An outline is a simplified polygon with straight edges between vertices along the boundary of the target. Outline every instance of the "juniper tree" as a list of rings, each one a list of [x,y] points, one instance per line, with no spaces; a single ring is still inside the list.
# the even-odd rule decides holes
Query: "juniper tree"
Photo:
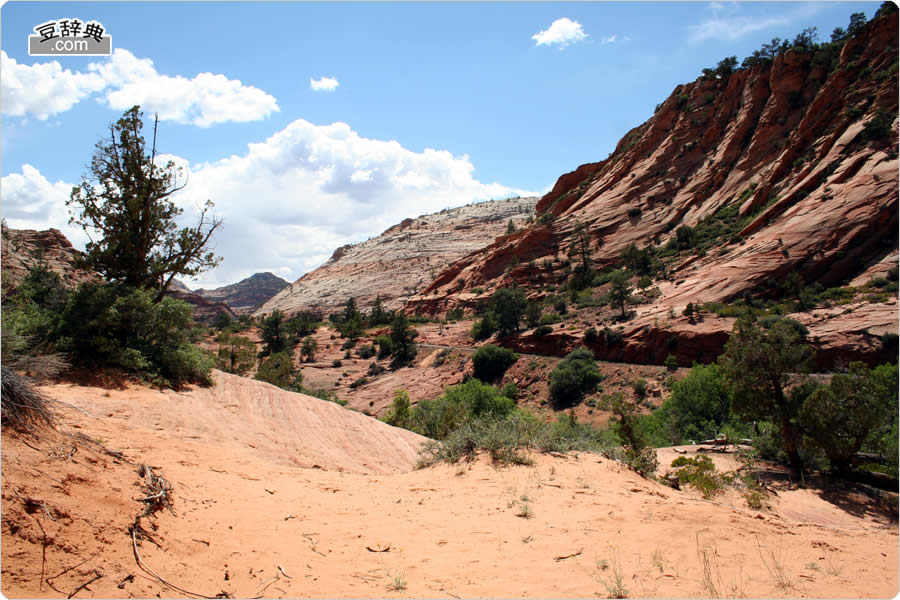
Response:
[[[179,181],[181,170],[170,160],[163,166],[157,164],[156,138],[158,119],[154,123],[153,141],[149,149],[143,135],[142,111],[135,105],[109,128],[109,136],[97,142],[90,166],[90,174],[84,177],[80,186],[74,187],[67,203],[71,214],[70,223],[80,225],[89,237],[84,256],[85,266],[96,271],[108,280],[155,292],[155,301],[161,300],[175,276],[194,276],[216,266],[221,259],[209,250],[210,238],[223,222],[212,214],[213,202],[206,201],[195,227],[178,227],[177,220],[183,212],[171,199],[187,185]]]

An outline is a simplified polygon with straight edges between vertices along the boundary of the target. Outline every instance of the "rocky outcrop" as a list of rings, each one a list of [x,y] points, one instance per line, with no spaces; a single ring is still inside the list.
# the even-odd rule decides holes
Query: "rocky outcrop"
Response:
[[[76,287],[79,283],[97,279],[95,274],[75,267],[75,261],[81,254],[59,230],[52,228],[44,231],[11,229],[3,225],[0,240],[0,248],[2,248],[2,264],[4,284],[13,287],[17,286],[31,269],[40,264],[60,275],[63,285],[70,288]]]
[[[336,311],[352,296],[360,307],[370,306],[379,295],[387,308],[400,308],[406,299],[420,291],[451,263],[499,239],[513,239],[517,235],[506,236],[510,220],[519,228],[525,226],[527,217],[534,209],[537,198],[512,198],[473,204],[403,221],[368,241],[339,248],[324,265],[305,275],[273,297],[253,313],[257,315],[279,310],[290,315],[305,309],[327,313]]]
[[[92,272],[76,267],[78,258],[82,255],[58,229],[50,229],[42,231],[12,229],[2,226],[2,262],[4,285],[13,288],[17,286],[33,267],[41,265],[60,275],[63,285],[69,288],[76,288],[80,283],[92,281],[98,282],[102,279]],[[235,314],[228,306],[223,303],[210,300],[191,292],[182,282],[174,282],[167,295],[187,302],[194,307],[194,318],[200,322],[211,323],[219,313],[225,313],[234,318]]]
[[[237,316],[226,303],[210,300],[196,293],[179,289],[170,289],[166,295],[173,298],[184,301],[193,306],[193,316],[196,321],[209,325],[213,324],[220,314],[225,314],[234,320]]]
[[[257,273],[236,283],[211,290],[197,289],[192,292],[210,301],[224,303],[236,314],[248,314],[274,296],[289,285],[287,281],[269,272],[264,273]]]
[[[645,350],[627,351],[628,345],[646,346],[648,321],[673,309],[679,316],[689,302],[731,301],[747,294],[764,298],[780,295],[785,277],[797,272],[805,283],[832,287],[886,273],[897,266],[898,188],[897,115],[898,106],[897,19],[894,13],[867,24],[865,30],[845,44],[835,67],[828,71],[815,54],[790,50],[777,56],[771,64],[739,70],[725,78],[704,78],[678,87],[647,122],[629,132],[606,161],[585,165],[565,175],[537,205],[538,220],[532,227],[498,241],[448,266],[424,291],[408,300],[407,311],[438,315],[452,307],[481,304],[493,290],[515,283],[528,289],[533,298],[566,279],[573,259],[569,254],[581,226],[587,231],[593,268],[620,267],[622,251],[632,243],[641,248],[666,245],[681,226],[715,228],[724,209],[738,216],[703,248],[671,260],[657,284],[661,297],[651,306],[636,307],[635,329],[627,332],[621,356],[645,356]],[[722,345],[719,332],[695,341],[686,333],[677,335],[679,344],[696,345],[695,350],[681,350],[688,361],[707,352],[702,348]],[[888,134],[871,135],[876,120],[887,121]]]

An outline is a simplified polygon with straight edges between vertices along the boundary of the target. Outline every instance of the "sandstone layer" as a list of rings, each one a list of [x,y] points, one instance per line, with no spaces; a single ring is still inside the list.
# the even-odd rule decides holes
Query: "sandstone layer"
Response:
[[[495,289],[515,284],[525,287],[533,298],[548,294],[547,286],[565,282],[576,259],[571,250],[583,226],[589,239],[591,265],[596,269],[622,266],[621,252],[632,243],[640,248],[666,245],[681,226],[707,225],[724,209],[737,210],[744,223],[736,230],[725,232],[707,251],[681,254],[655,283],[661,295],[654,304],[635,308],[641,333],[663,306],[680,315],[688,303],[727,302],[749,295],[758,298],[779,297],[789,274],[798,273],[805,285],[835,286],[859,283],[897,268],[898,229],[897,66],[898,29],[896,12],[869,23],[863,32],[845,43],[836,67],[828,72],[808,53],[791,50],[777,56],[771,64],[742,69],[724,78],[704,78],[678,87],[647,122],[629,132],[606,161],[584,165],[562,177],[537,206],[537,223],[448,265],[424,291],[409,300],[405,311],[439,315],[454,307],[481,307]],[[888,115],[888,135],[870,136],[871,123]],[[849,329],[831,334],[848,335],[861,329],[859,322],[848,323]],[[891,330],[897,332],[896,306],[895,313]]]
[[[520,229],[537,202],[537,198],[512,198],[478,203],[405,220],[368,241],[338,248],[325,264],[300,278],[257,309],[255,315],[269,313],[277,309],[288,314],[309,310],[327,313],[336,311],[352,296],[359,307],[370,307],[379,294],[387,309],[401,308],[406,299],[422,290],[446,265],[506,235],[510,219]]]
[[[92,273],[76,268],[75,261],[81,254],[59,230],[53,228],[41,231],[11,229],[3,225],[0,246],[2,250],[2,267],[5,284],[15,287],[28,273],[32,268],[41,265],[60,275],[63,285],[69,288],[75,288],[79,283],[97,279]]]

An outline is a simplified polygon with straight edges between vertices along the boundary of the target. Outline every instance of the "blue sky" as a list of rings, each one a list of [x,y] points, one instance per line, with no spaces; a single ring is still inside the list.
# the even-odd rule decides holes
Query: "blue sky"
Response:
[[[335,247],[375,235],[404,218],[489,198],[545,192],[563,172],[607,157],[623,134],[646,120],[677,84],[689,82],[728,54],[742,58],[773,37],[792,37],[806,26],[816,26],[823,41],[855,11],[871,18],[880,2],[766,2],[414,3],[166,2],[160,3],[8,2],[0,15],[2,110],[0,212],[12,227],[61,228],[78,247],[85,234],[67,225],[64,202],[72,185],[79,182],[104,129],[134,103],[160,115],[160,149],[190,170],[189,185],[178,199],[188,218],[208,197],[226,224],[215,240],[223,265],[190,284],[215,287],[267,269],[291,281],[328,259]],[[29,57],[26,42],[36,24],[64,18],[100,21],[112,37],[113,57]]]

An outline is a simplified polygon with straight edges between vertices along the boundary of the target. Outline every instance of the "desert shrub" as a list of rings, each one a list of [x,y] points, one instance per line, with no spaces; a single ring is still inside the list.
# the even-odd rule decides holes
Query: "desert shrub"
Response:
[[[494,318],[490,313],[483,318],[474,322],[470,332],[473,339],[477,341],[487,339],[497,331],[497,325]]]
[[[335,368],[340,368],[342,365],[342,361],[339,359],[334,359],[332,362],[332,367]]]
[[[548,325],[541,325],[534,330],[534,336],[538,337],[542,337],[548,335],[552,332],[552,327]]]
[[[542,325],[552,325],[558,323],[562,321],[562,317],[558,314],[554,312],[541,316],[540,323]]]
[[[438,352],[433,361],[431,366],[436,367],[441,366],[445,362],[447,357],[449,354],[449,349],[445,348]]]
[[[310,335],[303,338],[300,349],[300,356],[306,361],[310,362],[315,360],[315,355],[318,349],[318,345],[315,339]]]
[[[378,346],[378,358],[380,359],[385,358],[391,355],[392,351],[392,345],[391,338],[386,335],[378,335],[374,341]]]
[[[561,415],[557,422],[548,424],[530,413],[517,409],[499,419],[485,419],[468,421],[448,435],[444,440],[430,442],[423,447],[419,466],[426,466],[442,461],[454,463],[460,460],[473,460],[479,452],[487,452],[496,464],[530,464],[530,459],[522,452],[529,449],[544,452],[592,451],[611,454],[614,443],[608,434],[589,425],[580,423],[571,415]]]
[[[706,456],[689,457],[679,456],[670,465],[677,469],[671,473],[670,477],[677,481],[682,485],[688,484],[700,491],[705,499],[710,499],[723,490],[725,486],[725,480],[718,474],[714,464],[710,458]]]
[[[890,136],[893,117],[888,111],[880,108],[876,113],[864,126],[862,134],[862,138],[867,141],[878,140],[886,138]]]
[[[414,328],[410,326],[406,316],[400,311],[395,317],[391,324],[391,331],[390,335],[392,355],[396,361],[402,364],[408,364],[414,359],[417,353],[417,346],[414,340],[418,333]]]
[[[462,308],[454,308],[447,312],[445,317],[447,321],[454,321],[461,320],[464,316],[464,312]]]
[[[356,345],[356,339],[354,338],[350,338],[352,339],[348,339],[342,344],[341,349],[344,350],[349,350],[355,347]]]
[[[703,365],[695,364],[688,375],[673,385],[670,397],[664,402],[669,420],[673,425],[678,437],[672,443],[678,443],[684,439],[700,440],[715,437],[723,425],[730,420],[732,395],[724,382],[719,365]]]
[[[658,466],[658,462],[655,449],[651,446],[644,431],[639,425],[639,410],[637,404],[625,398],[623,394],[620,392],[604,398],[602,405],[612,413],[611,423],[613,431],[618,435],[622,442],[624,453],[624,462],[643,477],[652,476]]]
[[[847,372],[833,375],[829,384],[816,387],[804,400],[801,415],[801,420],[805,432],[819,448],[823,450],[834,470],[842,472],[849,472],[851,459],[863,447],[871,433],[880,427],[896,421],[898,394],[897,366],[888,366],[874,370],[868,369],[862,362],[852,362]]]
[[[575,405],[583,399],[584,394],[592,390],[604,379],[598,370],[591,351],[583,347],[575,350],[567,355],[550,374],[549,383],[550,398],[555,407],[560,408]]]
[[[398,390],[395,394],[391,407],[384,415],[383,421],[389,425],[402,428],[408,428],[410,416],[410,401],[408,393],[404,390]]]
[[[586,344],[593,344],[598,342],[600,338],[600,335],[595,327],[591,327],[585,331],[583,339]]]
[[[270,355],[263,360],[258,369],[255,375],[255,379],[267,382],[289,391],[299,391],[302,383],[302,375],[298,373],[294,365],[293,358],[288,352],[278,352]]]
[[[20,430],[28,429],[32,425],[51,424],[53,420],[47,406],[48,402],[44,396],[34,387],[29,379],[2,365],[2,371],[0,379],[0,408],[2,408],[2,423],[4,428],[9,427]]]
[[[553,307],[558,314],[563,315],[567,314],[567,304],[565,298],[558,297],[554,302]]]
[[[53,335],[58,349],[68,354],[74,363],[90,366],[115,366],[139,374],[161,385],[177,387],[189,382],[209,383],[209,372],[215,362],[210,354],[190,343],[191,330],[194,326],[191,306],[184,302],[169,297],[156,302],[149,292],[116,284],[102,284],[85,284],[69,296]]]
[[[519,330],[521,321],[525,314],[527,303],[524,291],[518,287],[514,286],[495,291],[491,298],[490,311],[493,314],[498,332],[502,336],[508,335]]]
[[[646,397],[648,388],[648,384],[646,380],[642,378],[640,378],[632,382],[632,388],[637,398],[642,399]]]
[[[387,370],[384,366],[380,365],[376,362],[373,361],[368,367],[367,372],[368,377],[376,377],[383,373]]]
[[[678,369],[679,363],[677,357],[669,353],[665,359],[664,364],[669,371],[674,371]]]
[[[357,349],[357,356],[362,359],[366,359],[370,358],[376,354],[375,349],[373,345],[363,345]]]
[[[219,345],[216,364],[217,368],[228,373],[242,375],[246,373],[254,367],[256,362],[256,345],[252,341],[245,337],[223,332],[217,336],[216,341]]]
[[[367,377],[360,377],[352,382],[349,387],[352,389],[355,389],[369,382]]]
[[[424,400],[418,403],[411,413],[409,429],[433,439],[442,440],[464,423],[473,419],[490,418],[494,419],[503,417],[515,408],[515,401],[501,395],[494,387],[473,378],[461,384],[449,387],[442,396],[431,400]]]
[[[515,382],[509,382],[503,386],[500,390],[500,394],[514,401],[518,400],[518,388]]]
[[[338,397],[334,391],[326,388],[310,388],[300,385],[296,390],[292,390],[300,393],[343,406],[347,406],[347,401]]]
[[[508,349],[500,347],[493,344],[488,344],[478,349],[473,356],[473,360],[474,376],[482,381],[489,382],[501,378],[508,368],[518,360],[518,354]]]

